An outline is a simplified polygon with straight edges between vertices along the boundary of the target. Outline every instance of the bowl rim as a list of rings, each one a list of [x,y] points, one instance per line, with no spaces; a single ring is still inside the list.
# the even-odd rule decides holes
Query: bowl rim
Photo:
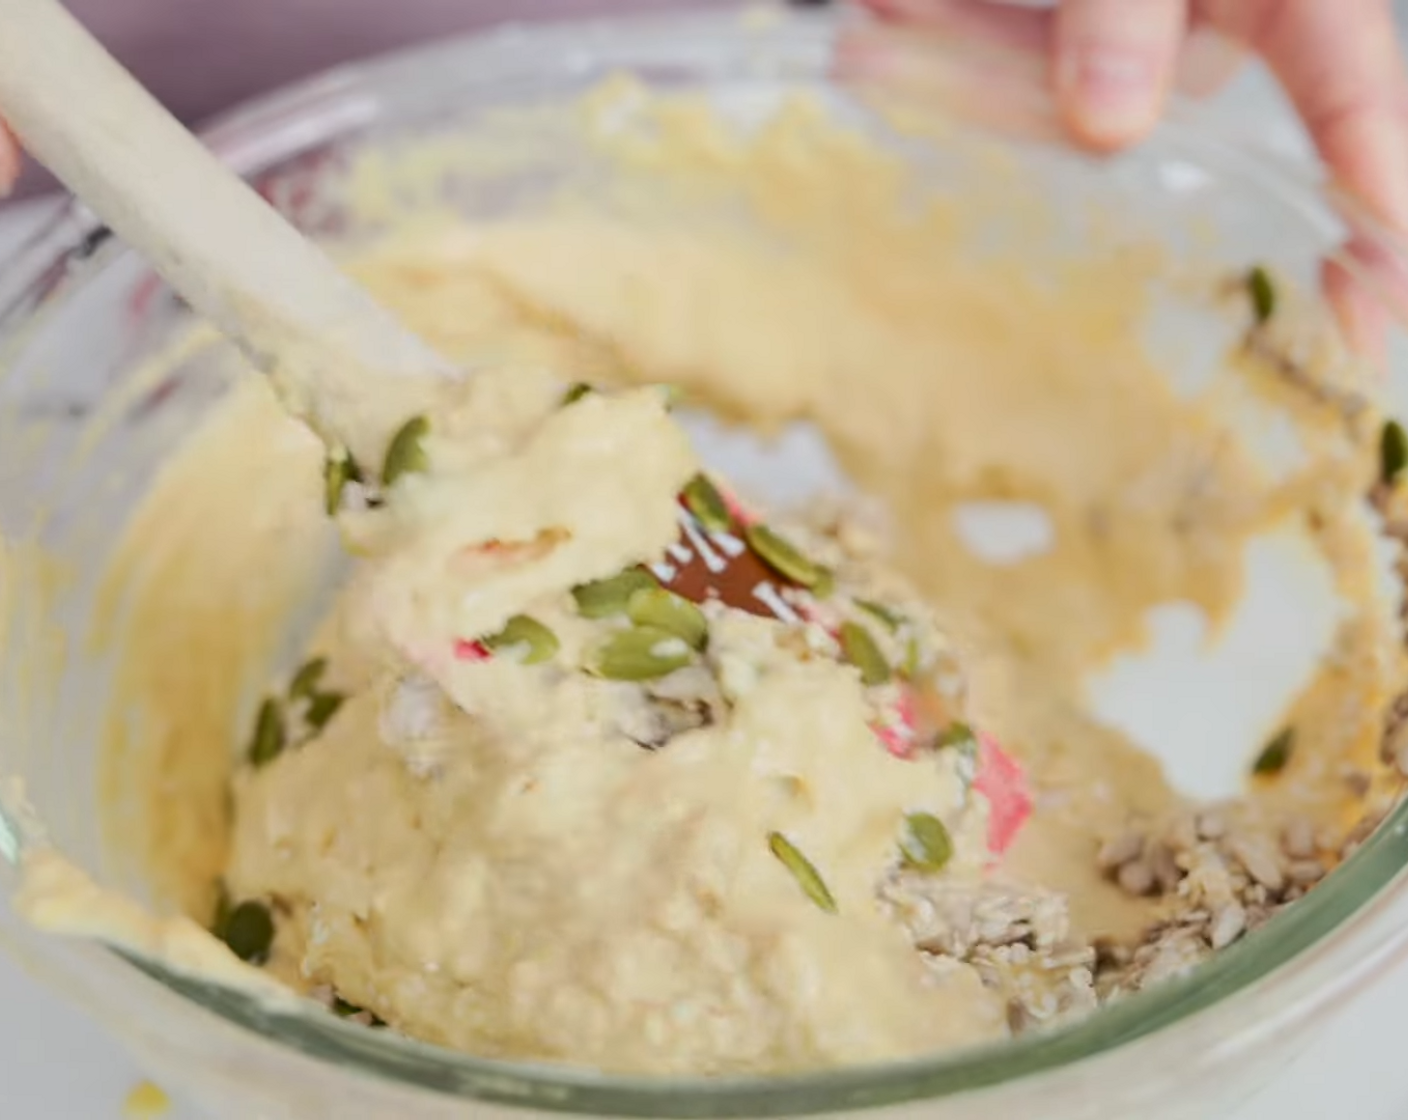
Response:
[[[1196,1027],[1200,1038],[1229,1040],[1254,1029],[1293,1030],[1366,985],[1385,962],[1408,953],[1408,922],[1402,921],[1408,878],[1408,803],[1398,804],[1375,834],[1317,888],[1250,938],[1223,951],[1188,976],[1175,978],[1059,1029],[925,1058],[791,1075],[670,1078],[610,1075],[569,1066],[478,1058],[340,1021],[324,1013],[270,1008],[244,993],[188,976],[116,948],[112,956],[243,1031],[342,1069],[449,1095],[547,1111],[622,1116],[783,1116],[852,1110],[947,1097],[1021,1083],[1030,1086],[1119,1052],[1153,1063],[1179,1048],[1178,1030]],[[837,24],[827,12],[788,12],[766,25],[747,25],[716,7],[689,12],[509,24],[335,68],[262,97],[217,118],[201,134],[221,158],[247,176],[302,151],[315,124],[325,138],[378,117],[374,91],[444,65],[513,58],[531,69],[574,51],[612,55],[627,37],[644,50],[687,34],[694,48],[747,35],[750,49],[766,46],[804,70],[826,54]],[[65,200],[18,251],[0,288],[0,336],[65,292],[72,277],[98,269],[120,248],[82,204]],[[1408,263],[1408,247],[1350,202],[1272,154],[1223,139],[1197,106],[1179,104],[1151,143],[1166,142],[1209,153],[1305,215],[1339,213],[1401,263]],[[1209,1064],[1227,1055],[1208,1046],[1200,1057]]]

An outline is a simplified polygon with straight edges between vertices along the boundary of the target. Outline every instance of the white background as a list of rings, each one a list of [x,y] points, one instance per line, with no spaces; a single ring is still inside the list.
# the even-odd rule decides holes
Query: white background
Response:
[[[128,1093],[143,1077],[113,1041],[75,1009],[48,993],[0,956],[0,1116],[17,1120],[117,1120]],[[1408,1003],[1408,969],[1386,975],[1360,1003],[1326,1024],[1323,1034],[1306,1055],[1287,1055],[1287,1068],[1274,1083],[1231,1116],[1207,1120],[1404,1120],[1408,1115],[1408,1040],[1403,1029]],[[1229,113],[1254,136],[1303,152],[1304,140],[1263,74],[1249,74],[1222,98]],[[27,226],[32,207],[0,212],[0,262]],[[170,1120],[196,1120],[196,1113],[178,1109],[169,1114]],[[1400,13],[1408,12],[1408,0],[1399,0]]]

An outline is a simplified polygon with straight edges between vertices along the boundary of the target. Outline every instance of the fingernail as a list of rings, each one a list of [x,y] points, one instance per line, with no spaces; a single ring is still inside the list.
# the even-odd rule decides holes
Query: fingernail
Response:
[[[1056,76],[1057,92],[1077,131],[1089,142],[1102,146],[1116,146],[1138,138],[1155,122],[1159,97],[1158,75],[1153,56],[1144,52],[1088,46],[1066,53],[1058,60]]]

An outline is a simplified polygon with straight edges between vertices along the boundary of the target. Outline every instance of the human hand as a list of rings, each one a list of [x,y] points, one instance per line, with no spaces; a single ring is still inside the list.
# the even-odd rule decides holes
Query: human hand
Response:
[[[888,26],[975,36],[1040,61],[1064,124],[1079,141],[1097,150],[1116,149],[1142,137],[1156,123],[1171,88],[1207,93],[1233,74],[1243,52],[1258,53],[1276,74],[1304,122],[1328,168],[1340,183],[1388,223],[1408,231],[1408,88],[1389,0],[1060,0],[1054,9],[1039,10],[993,0],[860,0]],[[903,81],[915,71],[915,47],[881,29],[858,30],[843,46],[839,65],[844,76]]]

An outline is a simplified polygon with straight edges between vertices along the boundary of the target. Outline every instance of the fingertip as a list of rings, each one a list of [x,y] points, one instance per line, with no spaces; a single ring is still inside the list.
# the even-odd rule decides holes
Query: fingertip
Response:
[[[1169,88],[1186,24],[1185,0],[1067,0],[1055,11],[1053,84],[1058,110],[1076,141],[1101,152],[1121,148],[1144,137],[1157,124]]]
[[[1147,52],[1088,45],[1058,53],[1055,72],[1055,89],[1058,112],[1077,141],[1097,151],[1110,151],[1126,146],[1144,137],[1157,123],[1164,95],[1157,81],[1158,69]]]

